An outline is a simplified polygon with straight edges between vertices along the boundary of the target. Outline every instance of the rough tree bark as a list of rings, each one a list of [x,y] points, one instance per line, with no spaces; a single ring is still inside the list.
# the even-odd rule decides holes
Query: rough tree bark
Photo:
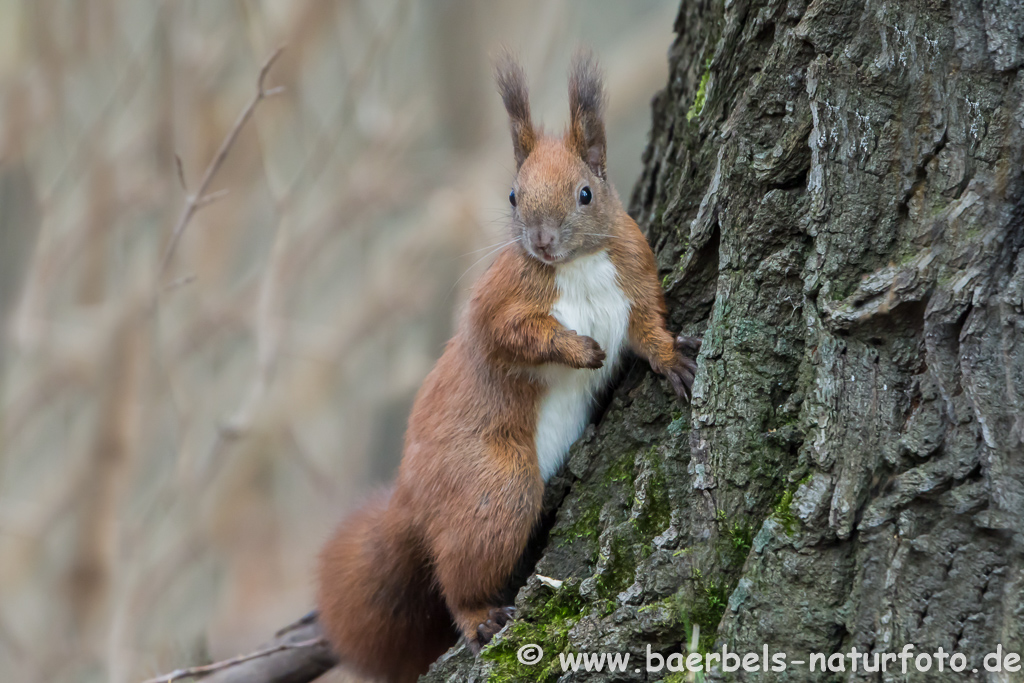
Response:
[[[981,660],[1001,642],[1005,650],[1024,652],[1024,306],[1024,210],[1021,165],[1024,146],[1024,4],[1011,0],[813,0],[684,1],[670,54],[670,84],[654,101],[653,131],[631,207],[658,253],[675,329],[705,335],[692,406],[679,406],[664,383],[638,364],[629,371],[599,423],[575,446],[562,480],[549,494],[560,506],[536,572],[566,582],[555,591],[532,577],[517,598],[519,617],[477,661],[457,648],[425,678],[428,682],[687,679],[662,673],[561,674],[556,653],[622,651],[642,660],[647,645],[664,654],[686,650],[696,624],[700,649],[787,652],[792,661],[812,652],[897,651],[909,642],[921,651],[963,652],[971,664],[960,680],[1021,680],[1022,674],[987,674]],[[950,680],[950,672],[855,674],[810,674],[804,665],[773,674],[714,673],[710,680],[846,681],[851,680]],[[542,645],[545,657],[534,667],[517,662],[517,650],[527,642]]]
[[[654,102],[653,132],[631,207],[658,253],[674,329],[705,336],[692,406],[679,405],[664,382],[636,363],[547,493],[553,521],[535,572],[565,582],[555,590],[532,576],[518,595],[519,617],[475,661],[463,647],[453,650],[424,678],[425,682],[693,680],[677,674],[641,672],[647,645],[660,654],[728,647],[738,652],[786,652],[792,661],[814,652],[897,651],[910,642],[919,652],[963,652],[971,664],[959,680],[1019,681],[1022,674],[971,672],[998,643],[1007,651],[1024,652],[1024,226],[1024,74],[1024,4],[1013,0],[708,0],[683,3],[670,52],[670,83]],[[707,680],[842,681],[951,681],[950,673],[853,673],[822,674],[794,665],[781,673],[712,673]],[[559,652],[630,652],[635,659],[625,672],[561,674]],[[520,646],[541,644],[545,656],[533,667],[516,660]]]

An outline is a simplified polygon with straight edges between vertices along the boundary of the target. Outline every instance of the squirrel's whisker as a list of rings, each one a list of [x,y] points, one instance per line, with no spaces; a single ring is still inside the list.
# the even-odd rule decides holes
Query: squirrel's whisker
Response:
[[[451,294],[461,281],[474,267],[487,258],[507,246],[518,241],[518,239],[515,239],[507,243],[504,243],[493,248],[468,267],[453,284],[446,297],[451,295]]]
[[[461,258],[475,254],[479,253],[479,252],[495,248],[499,248],[515,243],[518,239],[513,239],[498,243],[492,244],[460,255],[459,258]]]

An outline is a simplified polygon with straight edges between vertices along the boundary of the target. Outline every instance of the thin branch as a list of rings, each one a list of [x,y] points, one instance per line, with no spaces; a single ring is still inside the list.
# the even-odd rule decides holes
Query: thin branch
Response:
[[[105,127],[115,120],[115,113],[127,107],[138,91],[143,77],[149,72],[142,64],[142,57],[160,43],[156,37],[160,25],[160,11],[155,11],[145,40],[138,41],[139,50],[131,50],[129,42],[125,41],[131,53],[127,60],[127,65],[100,110],[93,119],[77,137],[70,150],[63,165],[57,173],[49,187],[42,195],[41,200],[42,205],[48,205],[61,189],[64,182],[69,179],[75,177],[72,172],[78,170],[78,165],[83,162],[87,164],[102,155],[93,154],[97,140],[102,140],[102,134]]]
[[[257,90],[221,144],[216,154],[207,167],[195,192],[188,196],[165,251],[159,271],[159,279],[162,279],[172,259],[178,244],[189,222],[198,209],[207,204],[216,193],[207,196],[208,188],[213,178],[222,165],[238,136],[242,128],[252,115],[257,105],[264,99],[281,91],[281,87],[265,90],[264,83],[267,73],[283,51],[284,47],[279,47],[266,61],[260,70],[257,82]]]
[[[306,158],[289,184],[282,198],[286,202],[290,202],[293,195],[299,187],[315,184],[336,151],[342,137],[338,133],[354,116],[361,94],[370,81],[370,77],[378,56],[391,45],[409,12],[410,0],[402,0],[396,4],[391,18],[374,33],[365,52],[354,70],[347,74],[346,87],[340,95],[339,103],[330,118],[334,123],[320,125],[312,147],[313,152]]]
[[[170,683],[188,678],[202,677],[208,683],[232,683],[240,680],[249,683],[294,683],[312,681],[337,664],[337,659],[322,634],[314,612],[275,633],[275,638],[254,652],[205,665],[180,669],[144,681],[144,683]]]
[[[194,274],[188,274],[171,281],[164,287],[164,291],[170,291],[182,286],[186,285],[196,280],[197,276]]]
[[[168,674],[149,679],[143,683],[171,683],[176,680],[187,678],[202,676],[234,666],[239,664],[287,650],[298,649],[326,645],[324,637],[319,637],[294,643],[281,644],[229,659],[205,665],[176,670]]]
[[[202,208],[216,202],[225,197],[230,193],[230,188],[226,188],[210,193],[196,200],[196,209]]]
[[[174,156],[178,175],[179,182],[183,192],[188,193],[187,183],[186,182],[184,173],[183,164],[180,155],[176,153]]]

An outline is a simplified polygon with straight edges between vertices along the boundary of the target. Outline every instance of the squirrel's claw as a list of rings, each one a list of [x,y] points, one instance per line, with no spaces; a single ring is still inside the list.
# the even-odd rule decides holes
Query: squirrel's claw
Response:
[[[690,358],[683,358],[679,365],[670,369],[667,375],[677,395],[682,401],[690,402],[692,386],[696,371],[696,365]]]
[[[506,606],[504,607],[491,609],[486,620],[477,626],[477,632],[475,637],[467,640],[467,644],[471,652],[475,655],[479,654],[483,647],[510,621],[514,618],[515,610],[514,606]]]
[[[702,344],[702,338],[679,335],[675,340],[675,347],[677,351],[676,363],[666,374],[671,383],[675,392],[680,399],[689,402],[692,395],[692,386],[697,370],[697,364],[694,358],[699,352]]]
[[[695,357],[700,351],[702,344],[702,337],[695,337],[680,335],[675,338],[675,348],[679,351],[691,357]]]

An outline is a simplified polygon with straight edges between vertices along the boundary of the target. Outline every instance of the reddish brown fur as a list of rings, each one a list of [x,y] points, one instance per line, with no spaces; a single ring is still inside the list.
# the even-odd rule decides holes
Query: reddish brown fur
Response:
[[[499,79],[513,123],[515,152],[525,151],[515,186],[520,198],[513,216],[513,231],[524,231],[520,242],[505,249],[477,284],[459,329],[418,393],[409,422],[402,463],[391,498],[376,500],[342,524],[321,555],[318,602],[321,622],[343,661],[366,674],[394,682],[412,681],[462,633],[477,651],[503,620],[497,598],[523,553],[539,514],[544,486],[534,445],[538,406],[546,387],[531,367],[554,362],[576,368],[600,367],[605,355],[594,340],[567,329],[548,313],[556,299],[554,269],[524,249],[528,225],[547,220],[565,231],[559,246],[566,260],[607,248],[630,306],[629,344],[658,371],[671,377],[678,391],[688,388],[695,368],[678,350],[665,326],[665,307],[650,247],[603,177],[604,135],[600,119],[600,84],[589,61],[572,79],[591,89],[575,98],[571,128],[563,139],[538,137],[530,124],[524,84],[518,67]],[[593,188],[593,204],[580,208],[575,200],[582,182]],[[601,150],[594,154],[587,141],[600,139]]]

